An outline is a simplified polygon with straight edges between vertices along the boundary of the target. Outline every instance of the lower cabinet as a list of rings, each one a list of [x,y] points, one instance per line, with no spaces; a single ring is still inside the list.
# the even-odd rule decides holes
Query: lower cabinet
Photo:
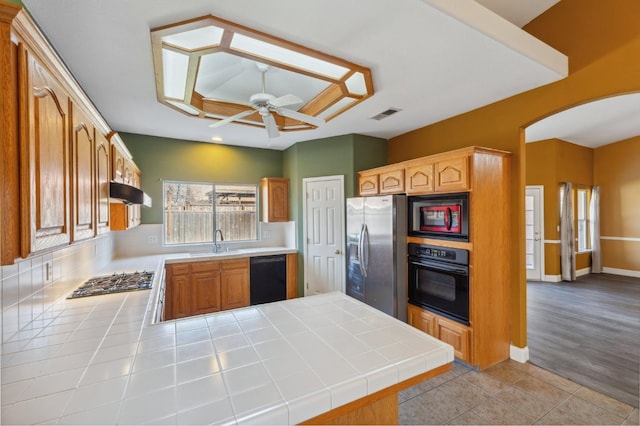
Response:
[[[408,323],[414,327],[453,346],[455,356],[460,359],[466,362],[471,362],[470,351],[471,331],[469,327],[438,315],[411,304],[408,304]]]
[[[250,257],[236,259],[195,261],[166,264],[165,283],[163,297],[158,306],[164,310],[155,317],[167,320],[250,306]],[[297,297],[297,253],[286,254],[287,264],[287,299]]]
[[[249,305],[249,258],[223,261],[207,261],[170,264],[166,265],[164,317],[167,320],[220,311]]]
[[[222,261],[221,286],[221,309],[224,310],[242,307],[249,306],[250,302],[250,297],[249,258],[242,259]]]

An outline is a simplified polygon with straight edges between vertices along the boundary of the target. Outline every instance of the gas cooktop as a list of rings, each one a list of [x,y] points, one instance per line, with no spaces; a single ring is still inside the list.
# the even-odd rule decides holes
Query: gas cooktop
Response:
[[[150,289],[152,288],[153,276],[153,272],[144,272],[125,273],[115,274],[109,276],[95,277],[88,280],[71,294],[66,298],[68,299],[91,296]]]

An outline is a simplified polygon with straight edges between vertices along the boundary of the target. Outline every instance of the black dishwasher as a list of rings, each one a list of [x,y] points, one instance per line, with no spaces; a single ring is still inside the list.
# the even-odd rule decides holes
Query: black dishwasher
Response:
[[[286,255],[273,255],[267,256],[252,257],[250,260],[250,305],[286,300]]]

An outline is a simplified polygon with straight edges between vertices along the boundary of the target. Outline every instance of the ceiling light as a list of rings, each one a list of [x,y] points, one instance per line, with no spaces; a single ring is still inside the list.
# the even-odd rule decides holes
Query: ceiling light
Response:
[[[373,95],[373,86],[370,69],[213,16],[199,18],[168,25],[151,30],[157,96],[159,101],[181,113],[216,122],[234,116],[241,116],[236,123],[261,127],[268,121],[280,131],[306,130],[315,128],[318,122],[330,120]],[[249,101],[252,95],[260,92],[260,74],[255,63],[268,64],[268,92],[277,99],[293,94],[302,101],[280,117],[275,108],[268,112],[275,120],[266,120],[259,114],[241,114],[253,105]]]

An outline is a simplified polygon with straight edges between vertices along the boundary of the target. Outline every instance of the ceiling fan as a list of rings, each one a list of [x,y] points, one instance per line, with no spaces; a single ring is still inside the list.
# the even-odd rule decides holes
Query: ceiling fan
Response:
[[[265,75],[270,65],[259,63],[255,63],[262,74],[262,92],[251,95],[249,103],[252,108],[241,112],[218,121],[208,127],[216,128],[255,113],[257,111],[260,115],[270,138],[278,137],[280,134],[275,119],[272,114],[272,111],[279,115],[300,121],[318,127],[326,123],[324,120],[310,115],[302,113],[283,107],[303,103],[302,99],[292,94],[285,95],[277,98],[271,94],[265,92],[265,84],[266,79]]]

